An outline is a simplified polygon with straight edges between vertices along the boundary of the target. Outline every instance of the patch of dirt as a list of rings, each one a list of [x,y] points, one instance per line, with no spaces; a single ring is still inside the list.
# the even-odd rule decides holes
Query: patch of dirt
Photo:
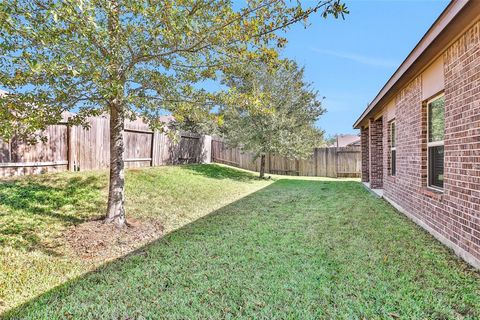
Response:
[[[138,220],[128,219],[128,225],[120,229],[114,225],[104,223],[103,220],[96,220],[85,222],[69,229],[64,233],[64,237],[69,248],[76,256],[86,260],[105,261],[125,255],[142,246],[157,239],[163,235],[164,231],[164,226],[157,221],[149,220]]]

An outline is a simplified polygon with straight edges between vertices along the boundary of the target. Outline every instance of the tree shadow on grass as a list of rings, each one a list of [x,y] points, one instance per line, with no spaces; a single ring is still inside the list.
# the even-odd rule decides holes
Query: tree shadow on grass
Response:
[[[180,257],[180,253],[186,249],[196,251],[192,243],[213,246],[208,240],[201,240],[205,237],[211,239],[211,235],[228,232],[228,228],[236,223],[236,219],[232,219],[232,211],[242,208],[246,204],[270,198],[268,191],[274,185],[283,182],[280,180],[258,191],[248,195],[187,224],[182,227],[163,236],[121,257],[106,263],[95,269],[55,287],[20,305],[0,315],[1,319],[47,318],[51,319],[64,318],[81,318],[86,316],[75,314],[77,310],[60,310],[55,307],[43,314],[44,308],[54,301],[58,301],[67,294],[72,294],[80,288],[84,289],[84,282],[92,281],[99,284],[99,275],[104,272],[124,272],[126,268],[136,268],[134,264],[142,269],[137,275],[150,269],[154,270],[153,264],[162,264],[169,268],[176,268],[181,265],[176,263],[176,258]],[[175,275],[165,274],[166,279],[160,279],[159,290],[164,291],[178,285],[174,279]],[[199,172],[209,174],[213,173],[207,168],[203,168],[199,165],[186,165],[182,167],[188,170],[198,169]],[[119,277],[118,288],[127,288],[131,286],[126,277]],[[235,169],[217,166],[223,172],[220,176],[236,173]],[[100,317],[99,310],[90,311],[87,317],[94,318]],[[240,239],[230,239],[229,246],[239,246]],[[95,299],[89,293],[87,299],[92,303]],[[134,316],[125,316],[125,318],[137,318]],[[84,306],[91,310],[91,306]],[[111,318],[107,314],[104,318]],[[117,318],[123,318],[119,314]],[[238,212],[239,216],[244,214]],[[248,175],[243,178],[248,179]],[[100,280],[104,282],[109,280]]]
[[[38,177],[34,179],[23,179],[0,182],[0,248],[5,245],[30,250],[39,249],[52,254],[52,251],[43,246],[44,234],[53,233],[64,227],[81,223],[92,217],[104,203],[101,197],[102,182],[96,175],[68,177],[60,175],[52,175],[47,177]]]
[[[125,256],[53,289],[4,314],[5,319],[32,318],[235,318],[268,318],[275,314],[280,318],[332,318],[344,316],[374,318],[390,318],[388,311],[397,314],[413,314],[421,318],[431,318],[436,314],[448,316],[457,309],[458,294],[475,297],[474,274],[461,272],[462,262],[450,255],[447,249],[435,243],[432,237],[420,232],[408,219],[398,215],[380,199],[373,198],[358,182],[334,181],[288,180],[277,181],[267,187],[223,207]],[[474,318],[480,314],[473,297],[468,312]],[[431,292],[440,281],[448,290],[431,296]],[[400,242],[399,233],[388,231],[388,223],[404,232]],[[398,242],[390,247],[384,237],[392,237]],[[370,259],[378,259],[379,263],[376,268],[371,268]],[[437,255],[426,260],[421,251]],[[376,231],[366,238],[365,227]],[[387,265],[384,259],[386,253],[392,255]],[[377,280],[377,286],[364,285]],[[411,264],[412,256],[417,257],[416,264]],[[419,276],[424,280],[420,284],[415,281]],[[384,286],[392,289],[383,293]],[[442,303],[435,304],[436,299],[442,299]],[[351,212],[360,205],[363,209]],[[382,225],[385,229],[378,229],[376,224]],[[338,192],[346,195],[340,198]]]
[[[250,172],[244,171],[234,168],[219,165],[215,164],[195,164],[191,165],[183,165],[182,169],[190,171],[196,174],[215,179],[229,179],[237,181],[250,181],[258,179],[258,177]]]

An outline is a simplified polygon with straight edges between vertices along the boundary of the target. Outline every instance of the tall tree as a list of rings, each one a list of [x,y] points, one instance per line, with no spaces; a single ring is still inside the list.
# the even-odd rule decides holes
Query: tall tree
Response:
[[[226,77],[225,82],[238,98],[231,100],[232,105],[226,107],[223,112],[224,118],[223,132],[228,144],[253,153],[255,159],[260,158],[260,178],[264,178],[265,168],[265,157],[268,152],[292,158],[303,158],[311,155],[313,148],[323,144],[323,132],[315,127],[315,121],[325,112],[317,93],[304,79],[304,69],[299,67],[295,62],[287,60],[280,63],[278,67],[272,68],[267,65],[251,65],[238,68],[236,73],[231,73]]]
[[[209,79],[216,80],[226,68],[239,61],[276,59],[275,47],[284,45],[285,41],[276,31],[285,30],[294,23],[304,20],[317,10],[324,16],[341,16],[348,11],[339,0],[319,1],[308,7],[298,3],[289,4],[282,0],[251,0],[242,8],[235,9],[231,0],[179,0],[175,1],[155,0],[5,0],[0,3],[0,85],[10,93],[0,97],[0,136],[7,139],[13,135],[26,137],[60,120],[63,111],[76,111],[76,116],[71,119],[71,124],[86,124],[87,117],[108,112],[110,116],[110,179],[106,221],[121,226],[125,225],[124,190],[124,146],[123,135],[125,119],[139,116],[148,121],[152,128],[160,128],[159,115],[167,109],[178,119],[185,117],[193,119],[209,116],[210,109],[215,103],[215,95],[199,89],[197,84]]]

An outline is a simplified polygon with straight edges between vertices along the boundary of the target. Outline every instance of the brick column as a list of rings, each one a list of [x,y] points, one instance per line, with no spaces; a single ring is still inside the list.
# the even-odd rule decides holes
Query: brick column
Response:
[[[368,182],[370,181],[369,172],[369,168],[370,166],[369,161],[370,157],[369,150],[369,127],[362,127],[361,130],[361,157],[362,165],[361,169],[362,171],[361,178],[362,182]]]
[[[373,189],[378,189],[383,188],[383,118],[376,120],[370,119],[369,126],[369,138],[370,166],[369,170],[370,176],[370,187]]]

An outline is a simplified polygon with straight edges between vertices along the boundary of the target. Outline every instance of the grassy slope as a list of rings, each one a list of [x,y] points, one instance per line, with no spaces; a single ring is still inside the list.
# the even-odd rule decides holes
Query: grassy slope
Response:
[[[282,179],[257,192],[221,208],[214,213],[185,226],[130,256],[112,263],[33,300],[10,315],[25,318],[46,319],[65,318],[170,318],[174,319],[197,318],[289,318],[293,319],[336,318],[379,318],[400,317],[405,319],[420,318],[463,318],[478,319],[480,315],[480,276],[457,259],[443,246],[381,200],[373,197],[358,182]],[[196,195],[182,193],[177,198],[194,197]],[[204,207],[205,199],[191,199]]]
[[[107,183],[106,172],[67,173],[9,179],[0,183],[0,311],[10,308],[95,267],[72,256],[62,244],[61,232],[67,227],[101,215],[104,211]],[[131,170],[127,172],[127,214],[131,217],[143,217],[159,219],[169,232],[270,183],[253,179],[250,174],[222,167],[201,165],[193,166],[151,168],[140,170]]]

